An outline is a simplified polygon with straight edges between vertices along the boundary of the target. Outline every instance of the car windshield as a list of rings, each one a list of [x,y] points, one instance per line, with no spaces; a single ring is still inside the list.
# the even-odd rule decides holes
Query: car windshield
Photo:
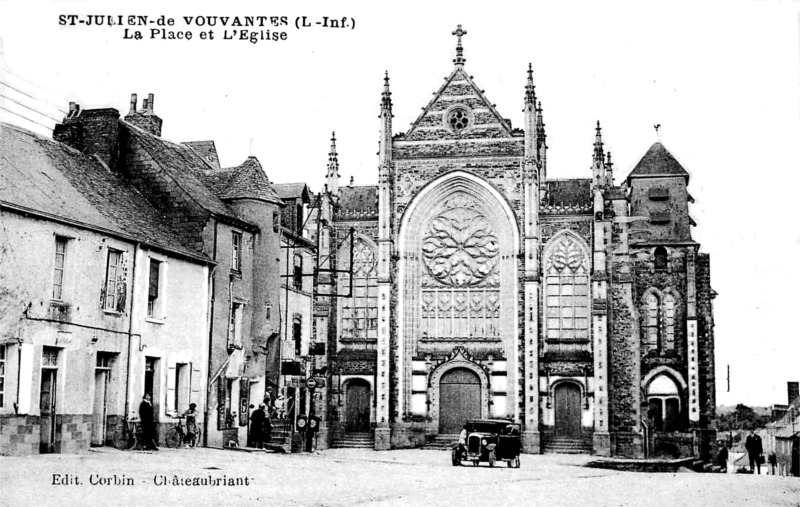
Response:
[[[499,433],[507,426],[507,423],[488,421],[469,421],[466,425],[467,430],[470,432]]]

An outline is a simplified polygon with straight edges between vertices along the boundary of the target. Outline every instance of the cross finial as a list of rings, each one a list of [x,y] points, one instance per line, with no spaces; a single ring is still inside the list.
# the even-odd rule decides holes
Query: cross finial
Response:
[[[662,140],[661,139],[661,135],[660,131],[661,125],[660,123],[654,125],[655,133],[656,131],[658,141]]]
[[[453,62],[457,65],[463,65],[466,61],[464,57],[463,58],[462,36],[467,34],[467,31],[462,29],[462,27],[459,23],[456,30],[452,32],[452,35],[456,35],[457,37],[456,57]]]

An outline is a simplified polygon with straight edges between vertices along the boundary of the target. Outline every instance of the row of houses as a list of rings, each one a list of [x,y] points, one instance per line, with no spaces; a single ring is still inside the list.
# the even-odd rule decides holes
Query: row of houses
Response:
[[[302,230],[311,197],[305,185],[273,185],[258,160],[252,156],[236,167],[222,168],[213,141],[177,143],[161,138],[162,119],[154,113],[152,93],[139,106],[134,93],[129,113],[123,117],[116,108],[84,109],[71,102],[68,116],[54,128],[52,140],[6,123],[0,129],[0,455],[79,452],[91,446],[109,445],[124,419],[136,417],[143,394],[151,394],[162,438],[192,402],[202,415],[203,444],[210,446],[245,445],[252,406],[263,401],[267,388],[287,396],[291,416],[307,409],[312,400],[304,386],[310,360],[312,324],[312,279],[315,247]]]
[[[779,475],[800,477],[800,383],[791,380],[787,385],[787,405],[779,405],[773,406],[773,417],[775,421],[766,426],[766,435],[764,439],[764,448],[765,454],[775,454],[778,469],[774,472]]]

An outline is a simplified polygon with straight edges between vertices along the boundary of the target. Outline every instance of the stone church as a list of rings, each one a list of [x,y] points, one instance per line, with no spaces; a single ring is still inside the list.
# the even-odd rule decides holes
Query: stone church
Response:
[[[380,141],[377,186],[340,185],[335,139],[329,157],[326,198],[320,208],[321,268],[331,268],[318,282],[339,297],[317,296],[316,337],[326,335],[331,383],[326,395],[326,425],[335,442],[350,433],[373,432],[375,449],[414,447],[452,438],[469,418],[504,418],[523,424],[523,442],[526,452],[580,452],[629,457],[707,454],[714,441],[715,397],[713,315],[709,257],[691,237],[689,174],[661,143],[653,144],[623,181],[615,182],[610,154],[604,150],[599,121],[584,178],[559,179],[548,173],[545,122],[529,65],[523,94],[524,118],[520,129],[499,113],[466,70],[460,25],[455,58],[448,77],[406,133],[394,130],[389,76],[385,77],[380,106]]]

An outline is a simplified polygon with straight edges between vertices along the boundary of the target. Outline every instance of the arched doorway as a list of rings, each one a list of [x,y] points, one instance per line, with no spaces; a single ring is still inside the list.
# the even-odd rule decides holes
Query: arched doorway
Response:
[[[368,382],[362,379],[354,379],[349,382],[346,387],[345,428],[345,432],[365,432],[370,430],[370,386]]]
[[[572,383],[562,383],[555,387],[554,391],[555,419],[555,436],[577,438],[581,438],[581,397],[580,388],[576,385]]]
[[[442,375],[439,388],[439,411],[440,433],[447,434],[458,433],[466,420],[481,418],[481,390],[480,380],[477,374],[465,368],[455,368]]]

